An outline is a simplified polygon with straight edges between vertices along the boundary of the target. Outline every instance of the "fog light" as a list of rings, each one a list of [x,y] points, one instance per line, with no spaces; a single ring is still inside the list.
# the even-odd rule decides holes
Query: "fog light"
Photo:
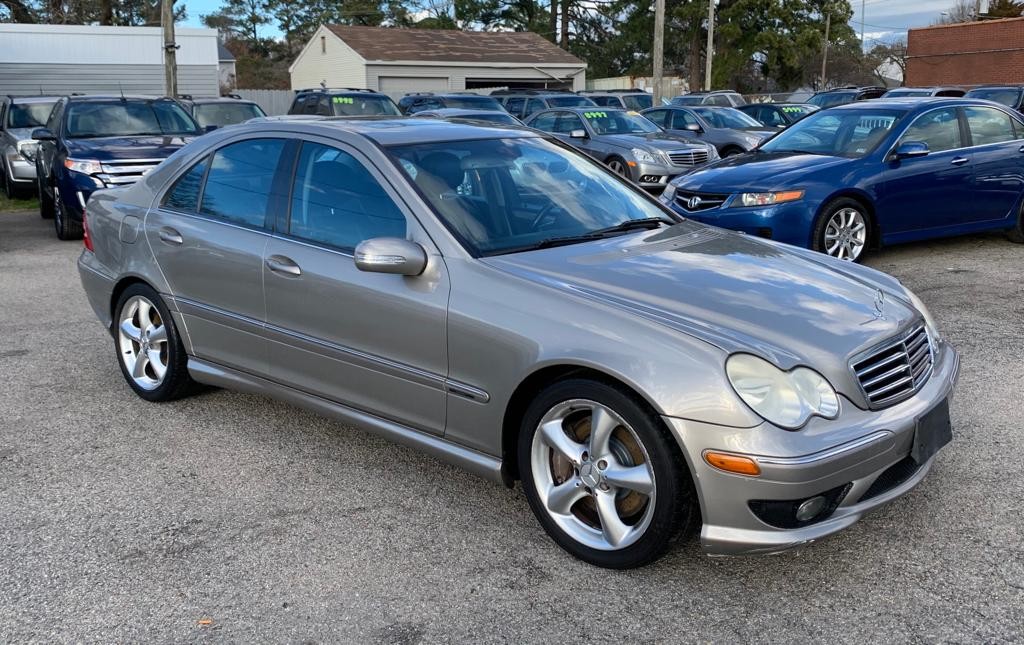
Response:
[[[795,514],[796,519],[801,522],[806,522],[812,520],[824,510],[827,505],[827,499],[823,496],[819,495],[806,500],[799,505]]]

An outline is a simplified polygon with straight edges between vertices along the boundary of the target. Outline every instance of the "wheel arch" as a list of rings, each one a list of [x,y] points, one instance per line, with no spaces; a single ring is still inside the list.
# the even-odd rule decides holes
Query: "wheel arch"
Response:
[[[535,369],[520,382],[509,398],[503,415],[501,439],[502,453],[502,478],[507,486],[512,487],[515,481],[520,478],[517,446],[522,416],[535,396],[548,386],[570,378],[585,378],[605,383],[624,390],[632,394],[660,418],[661,413],[653,402],[639,390],[622,378],[591,366],[575,363],[560,362]]]
[[[140,276],[132,274],[120,278],[114,285],[111,292],[109,307],[111,322],[109,331],[113,334],[115,331],[117,323],[117,317],[116,306],[122,295],[129,287],[135,284],[142,284],[150,288],[159,293],[159,291],[149,282]]]

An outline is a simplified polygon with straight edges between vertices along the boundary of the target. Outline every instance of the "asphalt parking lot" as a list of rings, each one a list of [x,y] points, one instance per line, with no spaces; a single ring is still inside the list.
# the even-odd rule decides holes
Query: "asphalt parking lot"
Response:
[[[963,353],[962,378],[953,404],[954,442],[942,452],[930,476],[916,490],[846,532],[799,551],[761,558],[709,559],[689,540],[651,567],[629,572],[607,572],[574,560],[546,538],[521,495],[333,421],[259,397],[216,391],[172,404],[152,405],[134,396],[119,374],[110,338],[96,321],[81,290],[74,262],[82,245],[56,241],[52,225],[33,212],[0,213],[0,641],[58,641],[436,642],[619,641],[644,642],[940,642],[1006,642],[1024,639],[1024,481],[1021,471],[1024,370],[1024,249],[995,234],[893,248],[872,256],[869,264],[900,277],[928,303],[947,336]]]

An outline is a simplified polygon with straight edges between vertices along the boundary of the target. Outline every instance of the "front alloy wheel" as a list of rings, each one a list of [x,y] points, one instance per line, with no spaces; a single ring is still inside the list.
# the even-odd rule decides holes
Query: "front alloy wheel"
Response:
[[[625,162],[617,158],[613,158],[607,162],[608,168],[617,175],[626,179],[630,179],[630,173]]]
[[[814,249],[841,260],[855,262],[860,261],[864,256],[871,238],[871,224],[864,208],[859,202],[849,198],[838,198],[825,206],[815,228],[813,239]]]
[[[600,567],[629,568],[649,563],[663,554],[672,539],[698,517],[692,483],[680,450],[658,416],[632,393],[608,383],[574,378],[554,384],[539,394],[526,413],[519,439],[519,461],[524,491],[538,520],[553,539],[573,555]]]

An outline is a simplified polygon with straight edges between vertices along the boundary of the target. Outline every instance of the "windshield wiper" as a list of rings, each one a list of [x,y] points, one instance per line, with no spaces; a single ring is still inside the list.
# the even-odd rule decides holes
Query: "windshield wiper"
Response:
[[[628,220],[616,225],[595,230],[584,234],[547,238],[530,247],[534,249],[548,248],[605,238],[613,234],[641,229],[650,229],[657,228],[664,224],[672,225],[675,223],[666,218],[658,217]]]

